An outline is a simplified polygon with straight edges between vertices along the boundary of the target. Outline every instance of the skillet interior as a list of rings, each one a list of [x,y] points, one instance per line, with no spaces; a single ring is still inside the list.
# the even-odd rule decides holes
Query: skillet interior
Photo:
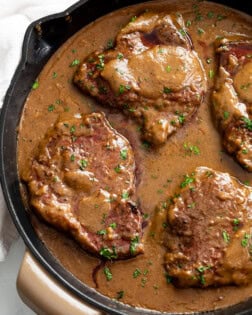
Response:
[[[37,236],[32,226],[28,215],[23,205],[19,189],[16,155],[16,129],[18,125],[23,106],[32,84],[45,64],[51,56],[67,39],[84,26],[99,17],[111,11],[127,5],[135,4],[141,2],[130,0],[124,1],[112,0],[103,5],[97,0],[84,0],[62,13],[45,18],[31,24],[26,33],[23,46],[22,58],[14,76],[6,96],[1,116],[0,124],[1,128],[1,177],[4,193],[10,213],[17,228],[24,240],[27,246],[40,263],[64,285],[80,297],[92,304],[112,314],[121,314],[125,313],[136,314],[143,314],[143,310],[138,310],[129,306],[121,304],[103,296],[86,286],[75,278],[60,265],[50,253]],[[225,310],[225,314],[232,314],[246,310],[246,314],[251,312],[247,309],[252,309],[252,301],[248,301],[239,305],[233,306]],[[251,8],[247,8],[245,4],[237,1],[218,1],[220,2],[251,14]],[[158,312],[145,311],[146,313],[157,314],[161,314]],[[219,309],[215,314],[221,314],[224,310]]]

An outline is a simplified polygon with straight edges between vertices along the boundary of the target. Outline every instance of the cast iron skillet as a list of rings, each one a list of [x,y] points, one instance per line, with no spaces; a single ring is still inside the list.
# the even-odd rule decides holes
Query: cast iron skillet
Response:
[[[57,279],[67,288],[80,298],[94,306],[110,314],[161,314],[160,312],[137,309],[110,299],[96,292],[78,280],[60,265],[39,239],[32,226],[28,214],[23,205],[20,193],[17,169],[17,161],[16,157],[17,149],[17,130],[23,106],[34,81],[45,64],[55,51],[70,37],[85,25],[105,14],[122,7],[138,3],[144,1],[138,0],[81,0],[64,12],[59,14],[51,15],[31,24],[28,28],[25,35],[22,52],[22,58],[12,80],[9,88],[5,97],[0,119],[0,161],[1,181],[4,194],[9,211],[15,224],[27,247],[44,268]],[[251,314],[252,308],[252,298],[240,304],[213,312],[215,314],[236,314],[241,312],[244,314]],[[249,2],[236,0],[223,0],[215,2],[223,3],[251,15],[252,7]]]

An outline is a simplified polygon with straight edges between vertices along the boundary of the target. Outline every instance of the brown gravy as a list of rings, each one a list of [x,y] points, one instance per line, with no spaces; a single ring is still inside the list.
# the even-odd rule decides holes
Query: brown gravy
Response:
[[[18,153],[18,162],[20,177],[29,164],[29,159],[48,128],[61,116],[98,111],[103,111],[114,128],[129,139],[135,152],[137,167],[137,196],[144,213],[149,214],[149,224],[145,231],[145,254],[129,260],[107,263],[112,273],[112,280],[107,281],[102,268],[97,273],[97,290],[103,294],[116,299],[119,291],[124,293],[120,301],[134,306],[170,312],[187,312],[217,309],[238,303],[252,296],[252,284],[245,287],[225,287],[210,289],[177,289],[166,281],[163,265],[164,249],[161,243],[165,213],[156,213],[155,209],[159,202],[163,202],[173,194],[183,179],[183,175],[190,173],[198,166],[206,166],[219,171],[225,171],[251,185],[252,175],[241,168],[232,158],[223,152],[220,136],[216,129],[211,115],[210,102],[210,95],[214,80],[209,74],[216,70],[213,43],[216,37],[234,33],[252,35],[252,22],[250,17],[244,15],[212,3],[193,1],[155,1],[114,12],[98,20],[84,28],[64,44],[49,61],[38,78],[38,88],[31,91],[24,108],[19,130]],[[81,60],[91,52],[106,46],[109,40],[114,38],[120,27],[124,25],[134,16],[147,9],[181,13],[187,24],[194,46],[202,61],[208,78],[208,94],[195,117],[168,140],[166,144],[157,150],[150,150],[139,139],[138,126],[133,122],[124,118],[120,113],[100,106],[92,99],[84,96],[72,83],[72,77],[75,70],[73,60]],[[96,288],[91,273],[99,263],[99,259],[86,254],[75,242],[36,219],[35,226],[39,235],[48,248],[64,267],[79,279],[91,287]]]

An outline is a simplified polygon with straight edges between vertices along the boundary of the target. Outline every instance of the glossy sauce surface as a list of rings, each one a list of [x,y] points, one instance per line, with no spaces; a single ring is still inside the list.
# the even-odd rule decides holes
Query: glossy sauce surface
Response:
[[[18,158],[20,177],[26,172],[33,152],[49,127],[53,125],[59,116],[63,118],[81,113],[87,113],[95,111],[103,111],[113,127],[129,139],[134,150],[137,168],[137,199],[142,210],[146,215],[149,223],[144,232],[145,246],[145,254],[129,260],[107,263],[113,278],[108,282],[103,266],[97,271],[95,282],[92,274],[95,267],[100,263],[99,259],[86,254],[74,241],[34,218],[34,225],[39,235],[61,264],[83,282],[112,298],[118,298],[120,302],[149,309],[171,312],[184,312],[210,310],[235,304],[252,296],[252,284],[245,287],[226,287],[210,289],[177,289],[167,282],[163,265],[165,250],[162,245],[162,239],[166,217],[165,211],[156,212],[156,206],[172,196],[183,179],[185,174],[190,174],[197,166],[204,166],[236,176],[241,181],[252,185],[252,176],[244,170],[229,156],[223,151],[220,135],[215,126],[211,112],[210,94],[213,86],[216,67],[213,43],[217,36],[225,36],[237,33],[251,36],[252,32],[251,18],[212,3],[187,1],[186,3],[166,1],[157,1],[131,7],[109,14],[86,27],[66,42],[53,56],[38,77],[38,87],[31,92],[25,105],[19,131]],[[146,10],[174,12],[182,15],[195,48],[204,66],[207,78],[208,90],[206,97],[194,118],[169,139],[166,144],[158,149],[153,150],[140,141],[139,126],[116,111],[100,106],[92,99],[84,96],[72,83],[72,76],[76,69],[75,64],[96,49],[102,49],[132,17]],[[133,65],[128,70],[136,75],[137,70]],[[163,68],[160,64],[153,71],[163,72]],[[143,90],[148,94],[151,88],[146,85]],[[186,80],[186,73],[180,73]],[[237,81],[243,80],[237,76]],[[36,119],[36,128],[33,127]]]

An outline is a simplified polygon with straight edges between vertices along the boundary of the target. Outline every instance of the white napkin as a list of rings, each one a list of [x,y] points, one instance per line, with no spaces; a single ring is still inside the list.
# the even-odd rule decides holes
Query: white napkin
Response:
[[[45,0],[41,1],[33,0],[0,0],[0,58],[1,62],[0,71],[0,108],[2,105],[5,94],[18,63],[21,55],[21,49],[25,31],[31,22],[47,15],[64,11],[78,0]],[[0,261],[4,260],[11,245],[18,235],[16,230],[7,211],[3,196],[1,186],[0,189]]]

